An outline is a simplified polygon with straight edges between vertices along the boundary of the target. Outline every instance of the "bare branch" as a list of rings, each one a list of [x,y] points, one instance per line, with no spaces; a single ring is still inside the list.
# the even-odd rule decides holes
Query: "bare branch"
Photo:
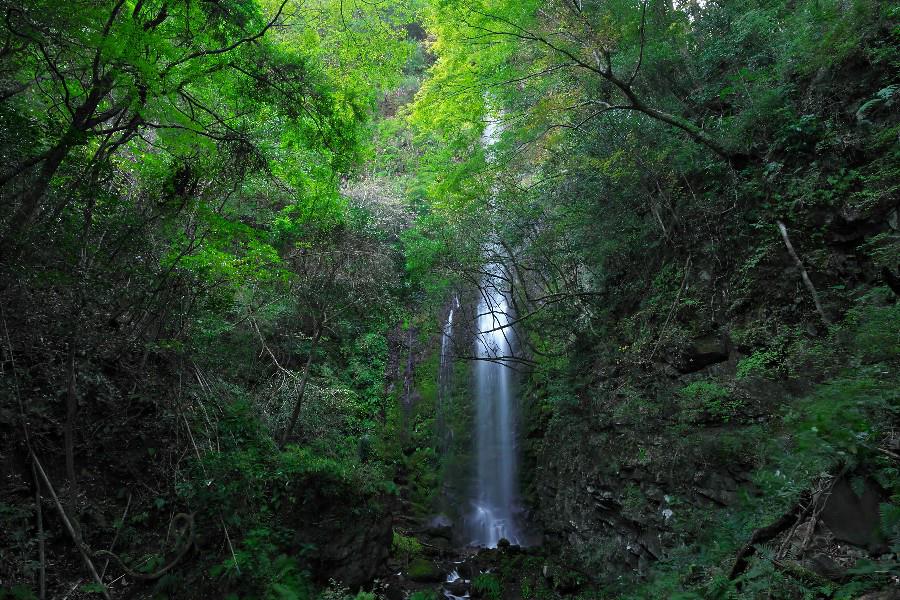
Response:
[[[645,36],[646,14],[647,4],[649,0],[644,0],[642,3],[642,9],[640,29],[640,41],[638,61],[632,74],[627,82],[629,86],[633,83],[642,65],[645,45]]]

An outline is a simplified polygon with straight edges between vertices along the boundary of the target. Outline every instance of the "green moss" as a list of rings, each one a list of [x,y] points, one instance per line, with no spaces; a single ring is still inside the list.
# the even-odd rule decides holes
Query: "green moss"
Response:
[[[409,564],[406,570],[406,574],[411,580],[418,581],[435,581],[440,579],[441,573],[433,563],[424,557],[415,557]]]

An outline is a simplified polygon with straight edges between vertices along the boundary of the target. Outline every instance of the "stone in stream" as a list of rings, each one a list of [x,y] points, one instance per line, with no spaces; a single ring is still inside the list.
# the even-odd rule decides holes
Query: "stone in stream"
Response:
[[[469,594],[470,585],[469,582],[460,578],[452,582],[446,582],[443,587],[448,592],[454,596],[459,597],[463,597]]]

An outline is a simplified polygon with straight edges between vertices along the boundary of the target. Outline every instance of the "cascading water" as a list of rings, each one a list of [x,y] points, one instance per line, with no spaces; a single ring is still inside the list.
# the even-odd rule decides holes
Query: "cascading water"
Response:
[[[475,427],[476,476],[472,500],[472,512],[466,520],[472,545],[494,547],[504,538],[514,544],[521,544],[521,534],[516,517],[518,511],[517,476],[517,446],[516,442],[517,404],[514,395],[513,371],[505,364],[513,349],[510,307],[504,285],[509,279],[504,274],[502,262],[487,264],[481,286],[481,300],[478,305],[475,355],[479,358],[473,367],[474,389],[476,406]],[[489,161],[493,160],[492,146],[498,141],[501,133],[501,118],[487,121],[481,140]]]
[[[446,454],[452,441],[453,433],[447,423],[447,411],[452,392],[453,374],[453,331],[454,313],[460,306],[458,297],[454,296],[442,333],[438,379],[438,402],[436,418],[437,446],[441,455]]]
[[[521,543],[521,534],[516,519],[518,508],[517,479],[517,446],[516,442],[517,406],[514,391],[513,372],[504,362],[512,354],[513,346],[510,308],[503,285],[506,279],[499,264],[487,266],[487,273],[482,284],[482,298],[478,306],[475,355],[480,359],[475,362],[473,373],[476,408],[475,425],[476,476],[472,501],[473,511],[467,520],[472,545],[495,547],[503,537],[515,545]]]

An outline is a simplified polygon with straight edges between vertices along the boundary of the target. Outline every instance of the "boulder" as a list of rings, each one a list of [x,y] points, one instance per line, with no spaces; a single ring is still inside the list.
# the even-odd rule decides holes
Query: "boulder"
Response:
[[[444,584],[444,589],[454,596],[462,597],[469,593],[470,589],[470,583],[462,579],[458,579],[452,582],[448,582]]]
[[[685,374],[696,372],[711,365],[727,361],[729,357],[729,351],[728,346],[724,339],[716,335],[709,335],[692,340],[691,344],[674,362],[674,366],[680,373]]]
[[[846,575],[846,569],[842,568],[830,555],[821,552],[813,554],[803,562],[803,566],[813,572],[823,577],[837,581],[841,580]]]
[[[444,575],[436,565],[427,559],[422,557],[417,557],[411,561],[405,572],[407,578],[415,582],[430,583],[442,582],[444,579]]]
[[[886,548],[880,529],[880,511],[879,506],[882,500],[882,495],[876,483],[865,479],[861,496],[857,495],[850,483],[845,479],[841,479],[834,486],[822,511],[821,519],[831,531],[836,539],[878,553]]]

